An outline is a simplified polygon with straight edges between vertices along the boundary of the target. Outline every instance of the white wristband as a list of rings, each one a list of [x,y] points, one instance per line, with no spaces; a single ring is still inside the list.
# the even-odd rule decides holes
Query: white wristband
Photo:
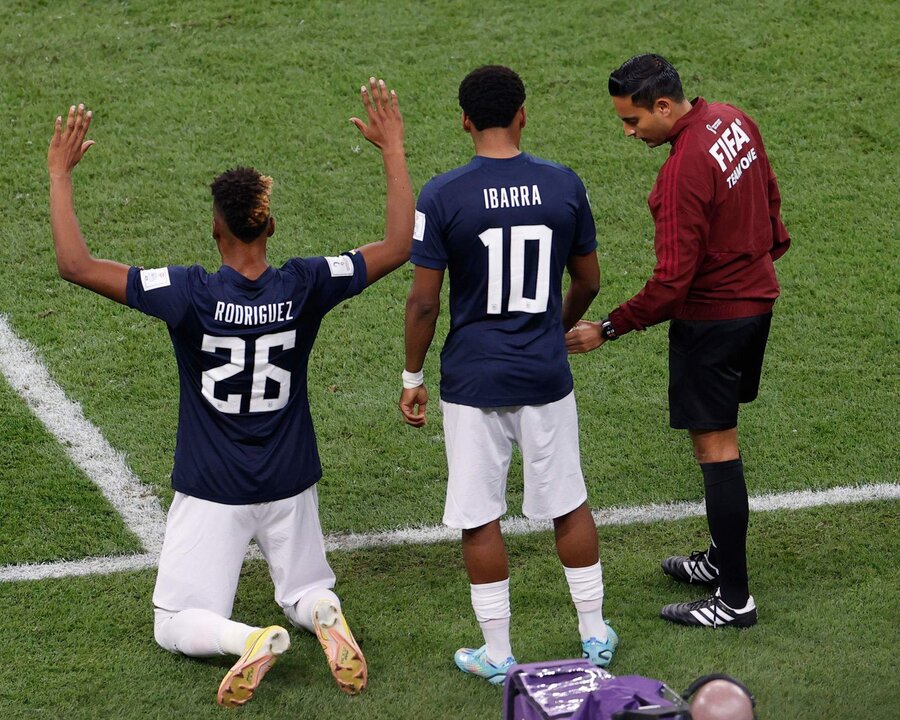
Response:
[[[403,389],[413,389],[423,385],[424,383],[424,371],[423,369],[417,372],[412,372],[405,370],[402,373]]]

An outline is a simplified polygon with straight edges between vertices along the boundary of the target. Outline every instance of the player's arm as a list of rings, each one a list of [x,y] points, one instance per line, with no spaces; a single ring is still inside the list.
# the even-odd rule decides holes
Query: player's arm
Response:
[[[424,360],[433,338],[440,309],[440,294],[444,274],[443,270],[436,270],[416,265],[413,283],[407,299],[405,321],[405,335],[406,363],[403,378],[404,387],[399,404],[400,410],[405,422],[415,427],[423,427],[426,422],[426,410],[428,395],[424,382],[423,371]]]
[[[80,104],[77,108],[72,105],[64,124],[61,115],[56,120],[55,131],[48,150],[48,169],[50,180],[50,218],[59,275],[65,280],[84,287],[120,303],[126,303],[126,289],[129,266],[116,262],[94,258],[87,247],[81,232],[74,207],[72,172],[94,141],[85,139],[93,115]]]
[[[583,255],[571,255],[568,260],[567,267],[571,280],[569,289],[564,299],[562,311],[563,328],[567,332],[575,326],[587,310],[599,291],[600,285],[600,272],[596,250]]]
[[[395,90],[388,91],[384,81],[371,77],[369,83],[369,88],[361,87],[361,96],[368,118],[368,124],[355,117],[351,119],[366,139],[380,149],[383,158],[387,185],[385,236],[383,240],[366,245],[359,249],[366,262],[367,285],[371,284],[408,261],[412,239],[414,219],[414,198],[407,168],[404,147],[404,128]]]

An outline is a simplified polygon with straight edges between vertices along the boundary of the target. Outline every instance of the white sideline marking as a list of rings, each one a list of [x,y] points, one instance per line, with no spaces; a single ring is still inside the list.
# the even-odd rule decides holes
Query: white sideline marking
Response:
[[[900,483],[839,487],[818,491],[799,491],[761,495],[750,498],[750,509],[757,512],[792,510],[831,505],[850,504],[881,500],[900,500]],[[458,540],[460,531],[442,526],[423,526],[371,533],[332,535],[326,537],[326,550],[349,550],[407,544],[428,544]],[[646,505],[631,507],[612,507],[592,511],[597,527],[672,521],[705,515],[705,504],[701,501]],[[518,516],[500,521],[504,534],[515,535],[552,530],[552,521],[536,521]]]
[[[156,568],[164,535],[165,517],[157,498],[128,468],[122,455],[112,448],[97,428],[85,418],[78,404],[70,400],[50,376],[33,346],[14,334],[5,315],[0,314],[0,371],[52,434],[65,446],[70,457],[100,489],[130,529],[142,542],[145,552],[140,554],[86,558],[81,560],[0,566],[0,582],[90,575]],[[817,491],[800,491],[762,495],[750,498],[750,510],[760,512],[900,499],[900,483],[846,486]],[[457,540],[460,531],[442,526],[420,526],[370,533],[329,535],[325,537],[327,551],[350,550],[408,544],[428,544]],[[631,507],[614,507],[592,511],[598,526],[609,526],[672,521],[705,515],[704,502],[682,502]],[[505,534],[516,535],[548,530],[552,527],[551,521],[534,521],[521,517],[512,517],[501,522]],[[260,552],[253,545],[247,558],[260,559]]]
[[[73,561],[57,561],[45,563],[10,565],[0,566],[0,582],[26,581],[79,576],[98,575],[157,568],[159,553],[142,553],[144,554],[87,558]]]
[[[761,495],[749,498],[751,510],[757,512],[800,509],[884,500],[900,500],[900,483],[843,486],[819,491],[799,491]],[[109,557],[25,565],[0,566],[0,582],[79,576],[156,568],[159,553],[146,553],[141,555]],[[459,530],[440,526],[422,526],[370,533],[328,535],[325,539],[327,551],[342,551],[410,544],[424,545],[459,540]],[[653,504],[631,507],[614,507],[592,511],[598,527],[673,521],[705,515],[704,502],[681,502],[668,504]],[[533,521],[523,517],[511,517],[501,522],[504,533],[512,536],[550,530],[552,525],[551,521]],[[261,554],[253,545],[248,553],[248,559],[261,559]]]
[[[161,548],[165,525],[165,517],[157,498],[132,472],[125,462],[121,453],[116,452],[97,428],[85,418],[79,404],[70,400],[52,378],[31,344],[17,336],[10,327],[7,316],[0,314],[0,370],[13,388],[24,400],[37,417],[65,448],[72,461],[96,484],[108,501],[122,517],[128,528],[137,536],[148,553],[157,554]]]

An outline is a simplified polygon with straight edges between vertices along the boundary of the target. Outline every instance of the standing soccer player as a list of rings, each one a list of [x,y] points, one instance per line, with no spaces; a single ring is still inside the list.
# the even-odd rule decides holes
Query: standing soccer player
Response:
[[[671,427],[688,430],[704,478],[706,507],[711,543],[708,549],[663,560],[663,572],[682,582],[719,586],[713,595],[695,602],[664,606],[661,617],[681,624],[708,626],[751,626],[757,621],[757,609],[748,585],[746,542],[749,508],[737,432],[738,405],[756,399],[774,302],[780,293],[773,262],[788,250],[790,239],[780,216],[780,193],[757,126],[745,113],[730,105],[685,99],[679,77],[672,64],[656,54],[633,56],[609,76],[609,92],[627,136],[644,141],[650,148],[671,143],[670,155],[662,167],[648,201],[655,223],[656,268],[641,292],[597,323],[581,323],[566,336],[569,352],[586,352],[628,333],[671,319],[669,334],[669,398]]]
[[[499,684],[514,661],[509,641],[510,609],[508,559],[498,520],[506,511],[505,486],[514,443],[522,450],[525,487],[523,513],[534,519],[553,519],[557,548],[577,611],[584,655],[600,666],[608,666],[619,639],[602,616],[603,582],[596,533],[580,465],[577,414],[564,337],[588,307],[600,287],[594,223],[582,181],[570,169],[520,152],[520,137],[526,121],[524,85],[517,74],[504,66],[487,66],[472,71],[458,87],[463,129],[473,137],[476,156],[466,165],[430,180],[419,196],[411,259],[416,267],[406,309],[406,364],[400,408],[407,423],[419,428],[425,424],[428,397],[421,369],[435,330],[445,269],[449,270],[451,327],[441,354],[441,403],[449,471],[444,524],[462,530],[463,557],[471,585],[472,605],[486,642],[480,649],[461,648],[454,657],[459,669]],[[562,300],[562,274],[567,267],[571,278],[570,290]]]
[[[366,139],[381,149],[387,182],[386,238],[337,257],[294,258],[278,269],[269,266],[265,248],[276,227],[270,212],[271,179],[248,167],[228,170],[213,181],[213,234],[222,258],[222,267],[213,274],[196,265],[146,270],[92,257],[81,234],[74,209],[71,172],[94,141],[84,141],[92,118],[82,105],[70,109],[67,119],[58,118],[48,154],[52,232],[61,277],[167,322],[180,378],[180,409],[172,483],[176,492],[169,513],[154,595],[156,641],[169,651],[195,657],[236,654],[239,658],[220,684],[217,700],[223,706],[238,706],[250,700],[264,674],[290,645],[288,632],[280,626],[255,627],[230,620],[240,570],[250,539],[255,539],[267,562],[278,602],[291,622],[317,634],[338,685],[347,693],[361,692],[367,681],[366,661],[345,620],[334,587],[335,577],[326,559],[315,485],[322,474],[307,396],[307,366],[312,346],[325,313],[407,261],[412,236],[414,201],[405,163],[402,120],[395,93],[373,79],[360,92],[370,122],[352,119]]]

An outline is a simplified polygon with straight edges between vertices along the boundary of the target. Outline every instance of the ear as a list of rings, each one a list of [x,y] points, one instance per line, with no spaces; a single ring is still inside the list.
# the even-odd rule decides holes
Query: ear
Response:
[[[270,216],[267,231],[267,237],[271,237],[275,231],[275,218]]]
[[[471,134],[474,127],[470,119],[464,111],[461,116],[461,120],[462,128],[465,132]]]
[[[520,121],[519,128],[522,129],[526,126],[527,119],[527,115],[525,106],[523,105],[518,112],[520,116]]]
[[[220,221],[217,215],[214,214],[212,221],[212,235],[213,239],[217,241],[221,239],[221,228]]]
[[[655,104],[655,109],[661,113],[664,117],[668,117],[672,110],[672,101],[665,97],[662,97],[657,100]]]

